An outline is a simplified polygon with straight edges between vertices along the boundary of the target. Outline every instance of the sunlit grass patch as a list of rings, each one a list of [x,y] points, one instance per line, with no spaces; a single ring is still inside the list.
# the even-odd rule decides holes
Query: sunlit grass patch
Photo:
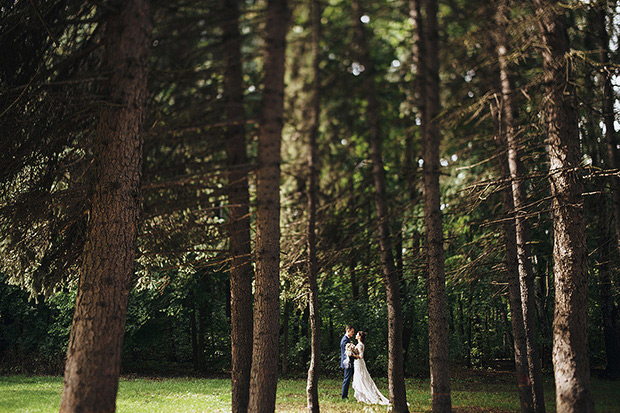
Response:
[[[121,378],[116,409],[120,413],[188,412],[229,412],[231,408],[230,381],[225,378]],[[464,377],[458,376],[451,381],[454,412],[518,412],[520,407],[515,382],[511,373],[487,374],[480,372],[471,372]],[[21,412],[25,413],[58,412],[62,387],[62,378],[45,376],[10,376],[0,378],[0,412]],[[322,411],[339,413],[356,412],[381,413],[390,411],[386,406],[372,406],[356,403],[351,389],[348,400],[340,399],[341,380],[337,378],[321,378],[319,382],[320,407]],[[276,412],[299,412],[305,410],[306,403],[305,378],[279,379],[276,406]],[[620,412],[620,383],[602,381],[594,378],[592,382],[597,412]],[[407,379],[407,397],[411,412],[430,412],[429,379]],[[545,379],[545,395],[548,412],[555,411],[552,376]],[[376,378],[377,387],[387,396],[387,378]]]

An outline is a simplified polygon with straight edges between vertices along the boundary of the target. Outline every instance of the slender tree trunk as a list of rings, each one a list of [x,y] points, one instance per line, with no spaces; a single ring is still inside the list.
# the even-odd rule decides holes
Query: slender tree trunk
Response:
[[[231,351],[231,373],[232,413],[243,413],[247,411],[249,400],[250,374],[252,359],[252,285],[253,271],[250,258],[251,252],[250,220],[249,213],[248,164],[244,126],[243,91],[241,48],[241,38],[238,27],[239,17],[238,0],[222,0],[222,11],[223,48],[226,54],[225,61],[225,88],[227,125],[226,134],[226,147],[228,167],[229,235],[229,250],[231,258],[230,271]]]
[[[564,14],[558,1],[534,0],[542,35],[542,51],[545,87],[545,117],[550,165],[549,179],[552,192],[552,208],[554,227],[554,244],[553,248],[555,287],[554,333],[553,355],[557,409],[562,412],[592,412],[594,408],[590,386],[589,365],[587,345],[587,249],[586,245],[583,198],[583,183],[581,174],[577,111],[571,67],[568,60],[570,49]]]
[[[189,323],[191,340],[192,352],[192,359],[194,371],[199,371],[198,352],[197,332],[196,319],[195,303],[192,297]]]
[[[398,272],[394,262],[389,225],[389,219],[384,168],[383,164],[379,120],[379,111],[374,82],[374,70],[369,51],[365,32],[361,21],[362,11],[359,0],[353,0],[353,15],[360,60],[365,69],[362,80],[367,102],[368,131],[371,149],[371,157],[373,165],[374,197],[378,230],[381,261],[386,291],[388,315],[388,364],[389,398],[396,412],[408,412],[404,375],[402,340],[402,314]]]
[[[603,121],[605,125],[605,136],[607,148],[607,161],[609,169],[618,170],[620,167],[620,158],[617,147],[618,142],[614,124],[615,120],[614,106],[615,98],[612,83],[612,70],[609,66],[609,36],[607,30],[607,18],[608,0],[598,0],[597,5],[597,14],[598,20],[596,25],[598,29],[599,59],[602,66],[601,72],[603,87]],[[614,218],[617,246],[620,251],[620,177],[612,175],[611,180]],[[616,1],[611,1],[614,6]]]
[[[94,149],[94,173],[93,194],[85,246],[83,252],[78,293],[69,341],[60,412],[95,411],[115,411],[115,405],[121,361],[121,350],[129,293],[131,289],[140,206],[140,181],[143,143],[142,128],[145,114],[147,89],[146,85],[151,27],[148,0],[129,0],[119,5],[118,13],[111,13],[107,19],[104,47],[103,63],[109,76],[106,91],[106,103],[100,110]]]
[[[615,129],[615,116],[614,109],[615,97],[611,82],[612,72],[609,66],[609,36],[607,30],[607,20],[608,0],[599,0],[597,5],[599,54],[600,61],[603,66],[602,72],[603,88],[603,121],[605,125],[605,134],[607,149],[607,169],[618,170],[620,167],[620,163],[617,145],[618,141]],[[620,378],[620,332],[614,316],[618,312],[612,293],[612,284],[609,272],[601,272],[600,287],[601,313],[603,321],[603,329],[607,361],[606,372],[609,377],[615,379]],[[613,209],[617,249],[620,253],[620,177],[613,175],[611,178]],[[613,7],[617,2],[611,1]]]
[[[495,31],[496,47],[500,70],[500,74],[502,105],[501,117],[504,128],[504,137],[506,144],[509,174],[511,184],[514,213],[514,218],[520,287],[524,327],[527,347],[527,357],[529,368],[529,375],[535,411],[541,413],[545,411],[542,373],[536,337],[536,301],[534,281],[535,276],[531,259],[529,224],[526,219],[526,209],[527,199],[525,187],[523,183],[523,169],[520,157],[520,150],[516,130],[517,130],[513,89],[509,74],[507,42],[505,33],[508,7],[507,0],[498,2],[498,7],[495,15],[497,26]]]
[[[282,358],[282,366],[281,371],[282,375],[286,375],[288,371],[288,360],[289,338],[289,324],[291,309],[291,304],[289,300],[285,298],[283,319],[282,326],[283,341]]]
[[[284,70],[286,36],[289,16],[286,0],[268,0],[267,5],[266,40],[266,50],[264,68],[264,86],[261,117],[259,127],[258,151],[257,188],[256,280],[255,285],[254,331],[250,387],[249,412],[272,412],[275,408],[275,402],[277,386],[279,307],[280,201],[279,197],[281,149],[281,135],[283,122]]]
[[[350,279],[352,294],[352,298],[355,300],[359,299],[360,295],[360,284],[358,274],[356,270],[358,262],[358,253],[353,243],[350,244],[349,261]],[[349,198],[347,208],[348,206],[348,213],[352,216],[356,216],[360,213],[357,208],[357,199],[354,195],[356,191],[354,175],[352,173],[348,180],[348,185],[351,196]],[[358,229],[358,224],[354,224],[354,231]]]
[[[601,196],[597,206],[597,218],[598,216],[597,228],[600,235],[599,247],[600,251],[600,264],[598,265],[599,285],[599,296],[603,333],[607,362],[605,372],[606,376],[611,379],[616,380],[620,377],[620,345],[616,331],[616,321],[614,315],[615,309],[612,295],[613,291],[613,284],[611,280],[611,272],[609,262],[612,255],[612,250],[611,246],[615,244],[612,238],[608,232],[608,216],[605,196]]]
[[[429,341],[432,408],[433,412],[451,412],[451,396],[450,385],[448,320],[445,281],[442,217],[440,207],[439,177],[440,173],[439,158],[439,150],[441,135],[436,119],[440,111],[439,84],[439,43],[437,13],[437,0],[424,0],[426,15],[425,25],[420,36],[423,49],[420,55],[420,62],[424,61],[423,67],[424,95],[424,109],[422,123],[423,173],[424,191],[424,212],[426,236],[428,271]]]
[[[469,369],[472,365],[471,355],[472,349],[472,313],[471,299],[470,298],[468,308],[469,309],[467,317],[467,351],[466,364]]]
[[[514,220],[508,219],[513,213],[514,208],[512,187],[507,187],[502,191],[503,197],[505,219],[503,223],[503,236],[506,253],[505,258],[506,274],[509,286],[508,290],[511,318],[512,332],[514,343],[514,355],[520,403],[522,412],[535,412],[532,386],[531,385],[527,354],[527,347],[520,285],[519,280],[519,271],[516,228]],[[503,179],[507,179],[511,176],[505,154],[507,148],[505,135],[507,126],[500,116],[501,108],[494,110],[497,119],[496,124],[499,131],[496,136],[496,142],[498,150],[498,162],[501,175]],[[502,101],[503,106],[507,103]]]
[[[319,45],[321,30],[321,8],[319,0],[313,0],[311,6],[313,74],[311,112],[311,123],[308,147],[308,169],[307,202],[308,206],[307,239],[308,260],[309,314],[311,333],[311,355],[307,378],[307,412],[319,412],[318,386],[320,362],[320,346],[321,342],[317,276],[318,270],[316,251],[316,218],[318,183],[317,141],[318,137],[320,120],[320,71],[319,64],[320,60]]]
[[[355,255],[352,251],[349,264],[350,274],[350,278],[352,293],[352,299],[357,300],[360,296],[358,279],[356,270],[357,264],[357,260]]]
[[[536,313],[542,337],[541,358],[540,356],[542,366],[551,366],[551,359],[553,335],[550,321],[548,316],[549,290],[549,279],[552,278],[552,274],[548,270],[548,265],[544,272],[544,277],[540,278],[538,283],[535,282],[536,300]]]
[[[462,298],[463,297],[459,296],[458,301],[458,308],[459,320],[458,329],[460,338],[462,339],[465,337],[464,316]]]
[[[506,328],[505,333],[504,346],[504,350],[505,354],[509,354],[510,355],[515,356],[514,335],[512,331],[512,322],[508,322],[506,307],[502,301],[502,305],[500,309],[500,313],[502,322]],[[509,308],[510,312],[510,302],[508,302]],[[519,383],[519,376],[516,377]],[[505,348],[508,347],[508,350]]]
[[[198,342],[197,363],[199,371],[204,371],[206,368],[205,352],[206,348],[205,338],[206,334],[206,317],[207,307],[205,303],[200,303],[198,310],[198,332],[197,336]]]
[[[169,360],[172,362],[177,362],[176,350],[176,346],[175,341],[176,335],[174,329],[174,319],[173,321],[172,319],[168,321],[168,331],[169,335],[168,339],[169,349]]]

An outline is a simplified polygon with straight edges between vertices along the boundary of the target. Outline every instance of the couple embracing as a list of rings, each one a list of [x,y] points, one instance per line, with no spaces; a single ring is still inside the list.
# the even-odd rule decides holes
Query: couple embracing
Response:
[[[381,394],[371,377],[366,367],[364,359],[364,343],[366,334],[361,330],[356,334],[357,346],[352,341],[355,331],[351,325],[347,325],[345,334],[341,340],[340,344],[341,354],[341,366],[344,370],[344,377],[342,391],[342,399],[348,398],[348,392],[351,381],[354,392],[354,396],[358,402],[387,405],[389,404],[389,400]]]

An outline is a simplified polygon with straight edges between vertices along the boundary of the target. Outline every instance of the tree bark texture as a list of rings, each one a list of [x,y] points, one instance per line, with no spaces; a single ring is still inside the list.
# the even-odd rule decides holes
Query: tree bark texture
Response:
[[[597,5],[599,54],[599,58],[602,65],[603,95],[602,110],[605,127],[605,138],[607,149],[607,169],[617,170],[620,166],[619,156],[617,147],[618,141],[614,125],[615,119],[614,107],[615,97],[611,82],[612,70],[609,66],[609,35],[607,29],[607,11],[609,6],[607,0],[599,0]],[[618,326],[618,309],[613,296],[613,289],[610,275],[607,271],[601,273],[600,286],[601,313],[603,322],[603,331],[607,358],[606,373],[610,378],[620,378],[620,332]],[[620,252],[620,177],[615,175],[610,177],[611,181],[613,208],[617,251]],[[615,6],[615,1],[610,2]]]
[[[228,170],[229,234],[230,270],[231,349],[231,375],[232,413],[247,412],[249,400],[250,374],[252,359],[252,297],[252,285],[253,271],[251,263],[251,243],[249,210],[248,165],[244,125],[243,90],[241,47],[241,36],[239,32],[239,5],[237,0],[224,0],[222,5],[223,15],[222,25],[223,35],[223,48],[226,54],[225,63],[225,86],[227,127],[226,132],[226,147]]]
[[[278,365],[279,298],[280,210],[279,187],[280,184],[281,138],[283,118],[285,44],[289,14],[286,0],[267,0],[266,49],[264,65],[264,86],[258,143],[257,191],[256,277],[255,283],[254,334],[250,387],[249,412],[272,412],[275,408]]]
[[[424,117],[425,109],[425,86],[423,80],[423,75],[425,71],[425,61],[421,58],[425,53],[425,46],[421,38],[423,29],[423,20],[421,10],[421,0],[409,0],[409,15],[414,27],[411,33],[412,57],[412,63],[416,70],[416,75],[412,85],[411,95],[417,104],[418,114],[420,121]],[[418,169],[416,158],[414,155],[414,135],[412,130],[407,136],[405,147],[405,176],[408,181],[409,198],[414,207],[420,198],[418,188],[419,180],[417,175]],[[415,233],[416,238],[420,235]]]
[[[308,216],[307,227],[308,275],[309,302],[308,302],[311,333],[311,353],[307,379],[307,412],[320,412],[318,388],[320,361],[320,347],[321,341],[317,278],[318,266],[316,251],[316,220],[318,181],[317,139],[319,134],[320,116],[320,55],[319,45],[321,29],[321,8],[319,0],[313,0],[311,6],[313,73],[311,107],[311,123],[308,147],[308,177],[307,194]]]
[[[82,258],[80,279],[68,349],[60,411],[65,412],[96,411],[114,411],[121,360],[121,348],[135,257],[135,246],[140,206],[140,183],[143,139],[142,132],[146,103],[146,88],[151,28],[149,3],[144,0],[129,0],[119,4],[119,11],[108,16],[106,23],[103,63],[105,72],[110,74],[105,89],[106,102],[100,110],[94,149],[94,178],[87,236]]]
[[[544,110],[550,166],[549,178],[552,194],[552,207],[554,238],[553,248],[555,292],[553,359],[556,388],[557,410],[563,412],[592,412],[594,408],[590,385],[589,366],[587,343],[587,253],[585,235],[584,211],[582,191],[584,187],[581,174],[577,110],[571,68],[568,58],[570,47],[563,10],[558,1],[534,0],[541,33],[545,89]]]
[[[514,211],[513,194],[510,186],[502,190],[504,205],[505,219],[502,226],[505,249],[505,255],[506,277],[508,281],[508,291],[510,310],[515,364],[519,398],[522,412],[535,412],[533,394],[530,377],[527,354],[527,348],[519,275],[519,268],[517,252],[517,240],[516,229],[514,220],[510,219]],[[497,121],[497,128],[496,142],[498,150],[498,161],[500,173],[503,179],[509,179],[510,173],[505,155],[507,148],[505,137],[505,126],[501,120],[501,107],[494,110]]]
[[[529,224],[526,219],[526,209],[527,199],[526,190],[523,182],[524,176],[520,153],[520,145],[518,141],[513,88],[509,74],[508,55],[508,44],[505,33],[508,8],[507,2],[503,0],[498,3],[496,14],[497,28],[495,32],[497,55],[500,69],[501,99],[502,106],[500,115],[502,120],[503,133],[506,144],[510,182],[511,186],[514,211],[514,218],[520,287],[524,327],[526,338],[529,375],[535,411],[541,413],[545,411],[542,373],[536,335],[536,302],[534,280],[535,276],[531,260],[530,235]]]
[[[359,0],[354,0],[352,4],[356,41],[359,51],[360,64],[365,67],[362,82],[367,103],[368,132],[371,150],[372,168],[374,187],[374,199],[383,277],[386,288],[386,297],[388,313],[388,365],[389,399],[396,412],[408,412],[404,375],[402,337],[402,313],[398,273],[394,261],[389,224],[389,215],[387,201],[385,171],[382,156],[380,128],[380,111],[377,99],[374,81],[374,70],[363,25],[361,21],[362,13],[361,5]]]
[[[424,48],[424,54],[420,56],[420,60],[424,60],[424,73],[423,73],[425,105],[422,127],[424,206],[428,270],[429,341],[432,408],[433,412],[451,412],[451,395],[450,386],[448,317],[445,284],[445,276],[442,219],[440,204],[439,175],[440,175],[439,152],[441,136],[439,126],[436,119],[440,111],[439,80],[439,41],[437,13],[438,9],[437,0],[424,0],[426,18],[421,37]]]

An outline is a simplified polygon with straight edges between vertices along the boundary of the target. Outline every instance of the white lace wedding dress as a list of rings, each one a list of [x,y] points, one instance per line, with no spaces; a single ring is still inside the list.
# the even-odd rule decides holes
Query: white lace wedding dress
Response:
[[[358,402],[362,402],[370,404],[378,404],[387,405],[389,404],[389,400],[381,394],[371,377],[366,367],[364,359],[364,344],[360,342],[356,346],[359,353],[359,358],[355,358],[354,363],[354,373],[352,382],[352,386],[354,390],[354,396]]]

